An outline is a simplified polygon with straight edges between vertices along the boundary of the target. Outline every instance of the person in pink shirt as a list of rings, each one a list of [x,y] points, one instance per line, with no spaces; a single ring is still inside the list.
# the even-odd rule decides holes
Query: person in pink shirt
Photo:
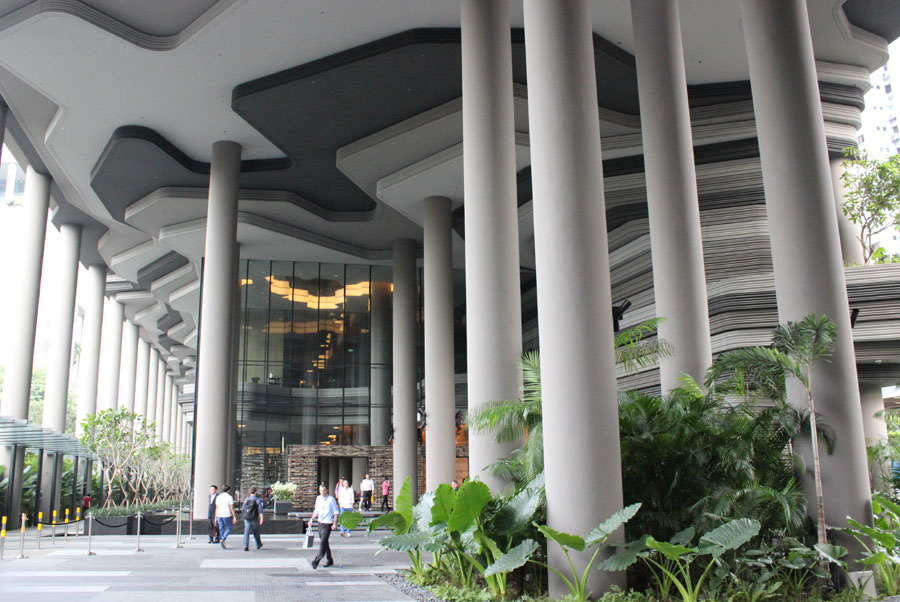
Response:
[[[390,482],[386,478],[382,484],[382,498],[381,511],[384,512],[389,508],[388,502],[388,498],[390,490]]]

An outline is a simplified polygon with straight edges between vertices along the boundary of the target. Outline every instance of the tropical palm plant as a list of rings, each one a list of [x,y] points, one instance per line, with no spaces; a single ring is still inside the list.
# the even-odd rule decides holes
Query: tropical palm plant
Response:
[[[734,350],[719,357],[707,377],[707,386],[714,387],[717,381],[724,377],[726,384],[742,383],[745,390],[753,388],[767,395],[784,397],[786,376],[797,380],[803,388],[809,416],[816,416],[814,397],[812,392],[814,381],[814,369],[821,359],[828,361],[833,352],[837,331],[835,323],[827,316],[808,315],[798,322],[789,321],[774,330],[772,347],[756,347]],[[824,504],[818,442],[819,438],[817,421],[811,418],[808,422],[810,434],[817,512],[817,539],[820,544],[827,544]]]

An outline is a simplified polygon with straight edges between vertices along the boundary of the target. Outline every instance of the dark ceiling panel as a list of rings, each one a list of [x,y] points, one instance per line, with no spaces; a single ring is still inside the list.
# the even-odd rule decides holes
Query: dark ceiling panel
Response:
[[[152,4],[144,2],[131,2],[120,0],[80,0],[85,4],[100,11],[137,30],[154,36],[170,36],[178,34],[214,5],[218,0],[153,0]]]
[[[851,24],[878,35],[890,43],[900,37],[900,2],[896,0],[847,0],[843,5],[843,10]]]

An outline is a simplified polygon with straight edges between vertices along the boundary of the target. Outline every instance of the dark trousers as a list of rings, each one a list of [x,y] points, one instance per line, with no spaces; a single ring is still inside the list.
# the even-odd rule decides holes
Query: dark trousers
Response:
[[[260,534],[260,528],[259,519],[257,519],[252,521],[244,519],[243,543],[243,548],[248,548],[249,544],[249,537],[252,532],[258,550],[262,545]]]
[[[217,521],[213,518],[209,518],[208,521],[209,541],[212,542],[214,541],[217,542],[219,538],[218,535],[218,528]]]
[[[383,495],[382,498],[381,511],[384,511],[388,509],[388,495]]]
[[[318,529],[320,542],[318,555],[313,559],[317,563],[321,561],[323,557],[326,558],[328,563],[332,563],[333,561],[332,555],[329,543],[329,538],[332,531],[332,522],[325,523],[319,522]]]
[[[362,491],[363,497],[363,506],[366,511],[370,510],[372,501],[373,491]]]

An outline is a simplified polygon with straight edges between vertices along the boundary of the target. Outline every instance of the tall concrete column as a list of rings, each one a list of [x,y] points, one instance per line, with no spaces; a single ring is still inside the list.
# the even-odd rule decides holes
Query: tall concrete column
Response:
[[[237,219],[241,149],[239,144],[228,141],[220,141],[213,144],[202,284],[203,288],[200,319],[200,343],[197,372],[197,400],[194,421],[196,429],[195,478],[195,518],[203,518],[205,514],[203,503],[209,483],[224,483],[227,477],[227,452],[226,429],[229,423],[230,395],[231,387],[229,383],[234,295],[234,255],[236,251]]]
[[[395,240],[393,247],[393,273],[394,287],[392,308],[393,324],[393,453],[394,460],[393,473],[395,495],[409,477],[414,500],[417,499],[418,484],[417,473],[416,386],[416,241],[406,239]]]
[[[881,445],[887,442],[888,436],[887,424],[883,416],[884,409],[884,402],[881,384],[860,383],[859,388],[862,414],[863,428],[867,446]],[[870,466],[871,487],[875,490],[880,490],[890,483],[891,470],[889,465],[885,466],[878,462]]]
[[[136,369],[134,396],[134,412],[143,417],[150,419],[147,415],[148,384],[149,382],[149,367],[150,347],[149,343],[139,337],[137,346]]]
[[[571,0],[561,3],[550,0],[524,0],[527,63],[539,327],[541,335],[541,365],[545,467],[548,523],[553,529],[585,534],[623,506],[608,250],[590,0]],[[597,595],[614,584],[624,585],[625,575],[592,570],[588,577],[588,591]],[[549,559],[551,566],[568,572],[568,564],[557,546],[550,546]],[[579,482],[580,495],[591,503],[572,504],[572,475],[586,475]],[[583,553],[572,556],[577,570],[581,573],[590,555]],[[565,589],[557,578],[550,581],[550,595],[561,595]]]
[[[137,353],[139,334],[138,327],[126,319],[123,323],[118,394],[117,407],[131,412],[135,410],[135,393],[137,362]]]
[[[156,420],[157,414],[157,400],[158,384],[159,362],[159,351],[151,345],[149,348],[148,369],[147,389],[146,410],[147,422],[156,421],[157,423],[153,434],[157,432],[161,427],[160,422]]]
[[[453,322],[452,224],[450,199],[443,197],[430,197],[424,200],[424,269],[423,273],[426,437],[426,491],[434,491],[440,483],[449,483],[456,478],[455,465],[455,380]]]
[[[157,363],[156,409],[155,418],[157,424],[156,433],[157,439],[161,442],[166,440],[166,427],[168,418],[167,416],[168,410],[166,400],[170,398],[166,395],[166,375],[167,365],[161,356]]]
[[[74,320],[79,256],[82,231],[80,225],[64,224],[60,227],[58,254],[57,279],[55,283],[55,303],[48,359],[42,426],[58,433],[65,433]],[[47,517],[53,509],[58,509],[61,490],[62,463],[63,455],[59,453],[44,453],[41,486],[41,509]]]
[[[368,459],[365,457],[351,457],[352,464],[351,477],[352,486],[356,492],[360,492],[360,487],[363,480],[368,469]]]
[[[352,481],[352,461],[350,457],[339,458],[339,470],[340,476],[348,481]],[[356,482],[351,482],[351,485],[355,490],[356,486]]]
[[[24,420],[28,417],[36,326],[45,237],[49,206],[50,180],[29,166],[26,170],[21,229],[21,242],[18,248],[16,276],[10,281],[10,300],[14,304],[9,338],[2,397],[0,401],[0,415]],[[16,462],[12,470],[14,485],[8,495],[7,511],[10,529],[19,525],[22,475],[24,466],[25,446],[20,446],[16,454]],[[0,465],[10,467],[13,447],[2,447],[0,451]],[[0,102],[0,117],[4,123],[0,131],[5,131],[6,105]]]
[[[339,469],[338,460],[335,456],[328,458],[328,478],[327,483],[330,494],[334,496],[338,478],[342,475],[339,475]]]
[[[178,416],[178,419],[173,421],[174,423],[171,427],[172,439],[173,443],[180,441],[180,434],[182,426],[181,423],[181,418],[182,413],[178,401],[178,387],[175,383],[173,374],[171,392],[172,404],[172,412],[174,416]]]
[[[100,352],[100,361],[103,377],[98,384],[97,411],[116,410],[117,405],[122,345],[122,339],[124,312],[124,307],[112,298],[104,299],[102,330]]]
[[[673,356],[660,359],[661,390],[668,391],[679,386],[679,379],[685,372],[701,383],[712,358],[699,207],[681,32],[677,0],[631,0],[631,4],[648,204],[656,315],[666,319],[659,327],[659,336],[673,345]]]
[[[844,184],[841,177],[845,170],[843,166],[844,158],[830,158],[829,163],[835,200],[835,209],[837,217],[839,235],[843,262],[863,265],[863,252],[861,244],[857,237],[859,233],[858,229],[843,212],[842,205],[846,191]]]
[[[81,361],[76,418],[76,434],[80,435],[82,431],[82,421],[89,415],[96,413],[97,407],[101,346],[101,333],[103,318],[104,294],[107,270],[105,265],[91,265],[87,271],[85,286],[85,314],[82,332]]]
[[[522,393],[520,359],[522,348],[521,303],[512,76],[509,9],[509,1],[461,0],[465,233],[468,410],[473,411],[486,402],[519,398]],[[471,476],[478,476],[496,492],[507,485],[484,469],[500,458],[506,457],[517,447],[516,443],[496,443],[494,433],[469,432],[469,467]]]
[[[371,339],[370,376],[370,445],[379,446],[389,445],[391,434],[391,363],[392,346],[391,309],[391,283],[374,281],[371,285],[370,334]]]
[[[810,314],[826,315],[837,323],[837,339],[834,354],[826,369],[819,370],[813,386],[816,408],[834,428],[837,448],[834,454],[821,454],[821,461],[827,525],[846,526],[846,516],[869,517],[870,501],[867,461],[849,311],[820,98],[806,2],[802,0],[741,0],[740,4],[749,64],[771,243],[779,321],[797,321]],[[806,402],[797,382],[789,384],[788,398],[794,406],[805,407]],[[852,540],[839,536],[840,544],[854,546]],[[815,503],[808,504],[815,514]]]
[[[174,416],[173,408],[174,404],[172,396],[172,377],[163,371],[162,389],[163,389],[163,402],[164,412],[162,422],[162,429],[159,435],[161,441],[173,442],[172,428]]]

